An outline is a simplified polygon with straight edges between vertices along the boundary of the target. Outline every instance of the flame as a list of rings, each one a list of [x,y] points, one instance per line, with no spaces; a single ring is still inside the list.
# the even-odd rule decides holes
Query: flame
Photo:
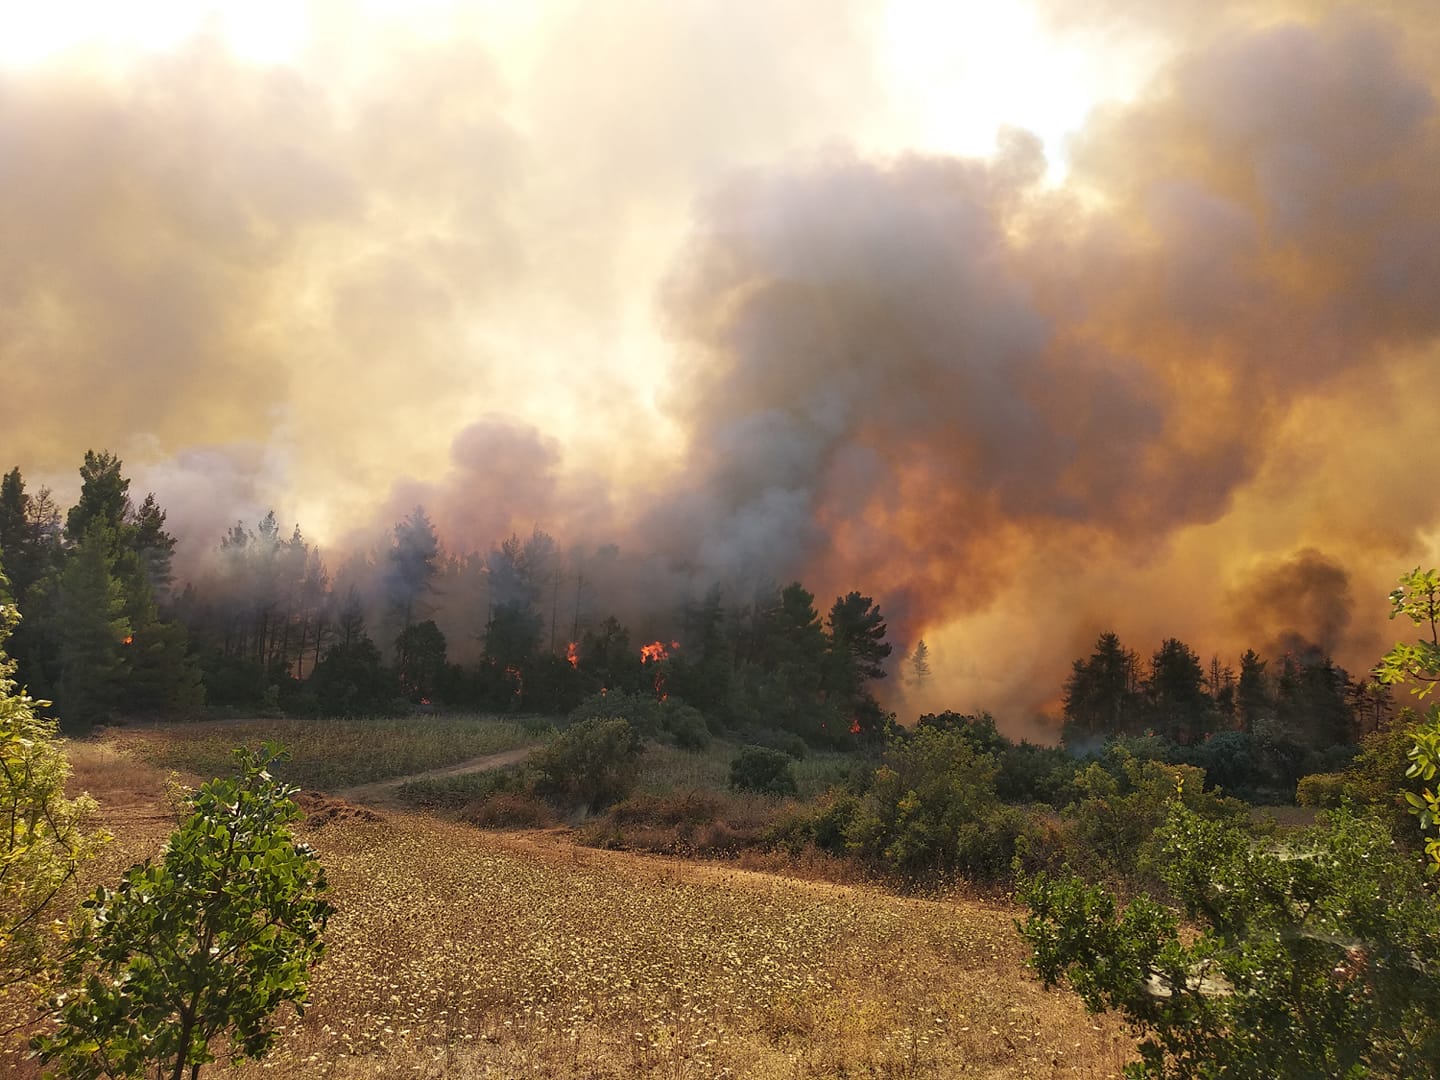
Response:
[[[122,645],[129,645],[133,643],[133,635],[126,635],[121,642]]]
[[[642,645],[640,651],[642,663],[659,662],[669,659],[671,650],[678,650],[680,646],[678,641],[671,641],[668,650],[663,642],[657,640],[649,644]]]
[[[578,668],[578,650],[576,642],[569,642],[566,648],[566,659],[573,668]]]
[[[523,675],[519,668],[512,666],[507,666],[505,670],[506,676],[513,678],[516,684],[514,694],[517,698],[523,695]]]
[[[423,705],[432,705],[431,699],[422,696],[419,702]]]

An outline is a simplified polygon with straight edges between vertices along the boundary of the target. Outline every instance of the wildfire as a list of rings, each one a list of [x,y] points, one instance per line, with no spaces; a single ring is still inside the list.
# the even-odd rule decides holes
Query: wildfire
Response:
[[[578,647],[576,642],[569,642],[566,648],[566,659],[573,668],[578,668]]]
[[[662,641],[657,641],[641,646],[640,653],[642,664],[662,662],[670,658],[671,650],[678,650],[680,646],[678,641],[671,641],[668,649]],[[666,681],[666,673],[662,670],[657,670],[653,682],[653,688],[657,700],[663,702],[669,697],[665,687]]]
[[[121,642],[122,645],[131,645],[133,642],[133,635],[126,635]]]
[[[514,666],[507,666],[505,670],[505,675],[515,680],[514,696],[519,697],[523,696],[523,675],[520,669]]]
[[[675,650],[680,647],[678,641],[671,641],[668,650],[663,642],[657,641],[641,646],[640,653],[642,663],[659,662],[669,659],[671,650]]]

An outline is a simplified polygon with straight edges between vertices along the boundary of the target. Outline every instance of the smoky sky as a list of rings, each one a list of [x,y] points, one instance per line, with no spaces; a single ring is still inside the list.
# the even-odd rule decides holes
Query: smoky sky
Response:
[[[451,552],[475,551],[538,526],[588,551],[611,542],[649,569],[624,573],[661,604],[706,582],[801,578],[821,600],[855,587],[878,598],[903,649],[925,635],[943,705],[1032,711],[1052,702],[1070,658],[1108,628],[1145,654],[1165,635],[1225,653],[1304,639],[1358,669],[1373,662],[1389,580],[1439,553],[1440,509],[1405,473],[1425,443],[1440,337],[1440,114],[1424,4],[1142,5],[1051,0],[1041,7],[1057,28],[1165,41],[1165,59],[1133,99],[1100,105],[1068,146],[1058,179],[1037,135],[1007,128],[984,159],[877,146],[881,90],[866,48],[867,5],[586,6],[541,34],[522,78],[494,42],[465,38],[385,49],[362,80],[326,68],[245,66],[205,38],[112,75],[66,66],[0,76],[0,354],[14,411],[3,445],[30,476],[62,477],[89,445],[118,449],[198,549],[221,523],[275,506],[335,547],[375,537],[422,504]]]

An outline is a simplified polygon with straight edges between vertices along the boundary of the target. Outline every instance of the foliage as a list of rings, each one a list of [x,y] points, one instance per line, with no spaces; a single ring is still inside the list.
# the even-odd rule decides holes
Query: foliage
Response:
[[[887,627],[879,608],[870,597],[852,591],[842,597],[837,597],[827,617],[828,638],[825,689],[851,716],[850,730],[855,734],[874,739],[884,739],[884,714],[875,704],[866,687],[867,682],[887,677],[884,665],[893,648],[886,640]]]
[[[310,681],[318,710],[323,716],[355,717],[384,715],[392,710],[396,696],[397,686],[389,671],[383,666],[379,650],[363,629],[349,641],[337,641],[315,668]]]
[[[1301,1078],[1370,1076],[1415,1078],[1440,1075],[1440,908],[1414,860],[1396,852],[1382,823],[1338,811],[1325,825],[1278,844],[1263,844],[1222,822],[1206,820],[1176,801],[1161,832],[1165,882],[1199,932],[1183,932],[1173,913],[1143,895],[1120,911],[1113,896],[1072,876],[1025,879],[1018,894],[1031,910],[1019,929],[1034,951],[1031,963],[1048,987],[1066,978],[1091,1011],[1116,1010],[1143,1034],[1140,1060],[1126,1070],[1133,1077]]]
[[[418,777],[401,783],[395,790],[396,795],[405,805],[427,809],[459,809],[485,801],[497,794],[517,791],[522,787],[520,770],[498,768],[476,772],[464,772],[433,777]]]
[[[14,681],[15,666],[4,651],[6,642],[20,618],[17,609],[4,601],[6,578],[0,572],[0,816],[9,826],[0,843],[0,1000],[14,992],[22,992],[55,962],[55,940],[48,927],[58,901],[84,860],[92,854],[104,837],[88,831],[87,820],[95,805],[89,798],[67,799],[63,791],[70,770],[53,722],[38,712],[48,703],[32,700]]]
[[[907,658],[908,671],[907,680],[909,684],[917,688],[924,688],[928,683],[932,675],[929,660],[929,649],[923,638],[917,641],[914,649]]]
[[[590,695],[569,713],[569,720],[572,724],[590,719],[625,718],[641,738],[658,738],[665,735],[680,749],[701,750],[709,745],[710,735],[704,718],[697,710],[672,695],[658,700],[652,692],[609,691]]]
[[[794,795],[797,791],[796,781],[790,757],[781,751],[757,746],[743,747],[731,763],[729,784],[732,789],[738,791],[748,791],[769,795]]]
[[[628,721],[622,718],[596,719],[580,722],[559,733],[551,742],[534,753],[530,761],[536,793],[555,802],[579,808],[596,809],[624,797],[633,785],[642,742]]]
[[[417,624],[406,625],[395,641],[397,674],[401,691],[413,701],[427,701],[435,696],[446,664],[446,639],[434,621],[428,619]]]
[[[1139,726],[1138,655],[1122,646],[1117,635],[1108,631],[1099,637],[1090,659],[1074,661],[1071,674],[1064,687],[1064,711],[1065,723],[1062,736],[1067,745],[1073,746],[1088,738],[1137,730]]]
[[[965,874],[987,879],[1001,877],[1010,867],[1017,839],[1028,831],[1028,817],[1020,810],[1000,804],[995,787],[997,767],[994,757],[977,751],[963,730],[923,727],[907,738],[894,738],[847,830],[848,849],[862,858],[910,879]]]
[[[275,1038],[274,1013],[287,1002],[302,1011],[308,994],[309,969],[323,954],[321,935],[331,912],[324,870],[309,847],[294,842],[289,826],[301,816],[291,788],[274,780],[267,769],[281,751],[270,745],[258,754],[237,750],[238,774],[206,783],[190,800],[191,813],[171,838],[160,863],[146,862],[128,870],[116,890],[100,887],[83,906],[90,916],[78,929],[65,970],[73,988],[54,1000],[57,1033],[34,1040],[42,1061],[58,1064],[64,1077],[137,1076],[153,1066],[178,1080],[187,1072],[193,1080],[202,1065],[214,1060],[211,1041],[225,1035],[234,1059],[263,1057]]]
[[[1390,594],[1392,605],[1391,619],[1404,616],[1417,626],[1429,628],[1429,641],[1422,637],[1413,644],[1398,643],[1385,655],[1376,671],[1376,678],[1386,686],[1413,681],[1412,694],[1423,701],[1440,681],[1440,571],[1416,569],[1400,579],[1399,587]],[[1404,791],[1403,796],[1419,820],[1422,831],[1433,834],[1427,837],[1426,846],[1432,872],[1440,871],[1440,785],[1430,786],[1440,774],[1440,705],[1431,705],[1421,722],[1412,733],[1413,745],[1409,751],[1410,764],[1405,775],[1426,785],[1420,792]]]
[[[59,647],[59,668],[58,699],[71,719],[85,724],[102,719],[117,701],[124,671],[121,650],[132,637],[130,621],[125,617],[125,595],[115,572],[115,558],[111,553],[114,537],[105,526],[97,524],[74,547],[61,577],[56,622]]]
[[[1296,802],[1298,806],[1331,809],[1340,806],[1347,794],[1349,785],[1344,773],[1317,773],[1302,777],[1298,783],[1296,795]]]
[[[1418,721],[1412,710],[1406,710],[1400,718],[1362,738],[1360,751],[1351,767],[1345,771],[1345,794],[1356,804],[1381,817],[1400,843],[1413,841],[1418,846],[1423,845],[1423,835],[1414,829],[1414,819],[1406,792],[1418,795],[1424,790],[1419,777],[1407,776]]]
[[[1104,761],[1093,762],[1074,778],[1080,797],[1063,812],[1066,848],[1075,864],[1089,876],[1131,886],[1163,887],[1158,858],[1160,843],[1157,831],[1164,823],[1171,804],[1177,800],[1198,816],[1236,826],[1248,821],[1250,811],[1243,803],[1204,789],[1202,773],[1192,766],[1136,758],[1124,745],[1111,746]]]
[[[422,508],[417,506],[407,517],[396,525],[392,532],[392,544],[386,554],[383,570],[383,585],[390,610],[389,616],[403,628],[409,628],[425,606],[425,598],[432,590],[441,554],[438,538],[432,524]]]

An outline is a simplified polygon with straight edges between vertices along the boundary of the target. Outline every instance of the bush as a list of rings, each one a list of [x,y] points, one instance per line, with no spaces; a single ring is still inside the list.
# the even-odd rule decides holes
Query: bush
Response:
[[[1298,781],[1296,797],[1297,805],[1304,807],[1331,808],[1338,807],[1347,793],[1348,783],[1346,775],[1342,773],[1318,773],[1303,777]]]
[[[705,792],[687,792],[663,795],[634,795],[612,807],[604,816],[588,823],[582,831],[582,841],[592,846],[623,849],[640,849],[675,855],[728,856],[760,843],[773,818],[773,807],[763,800]]]
[[[628,721],[622,718],[600,719],[583,720],[557,735],[553,741],[533,754],[530,760],[535,793],[559,805],[577,809],[597,809],[623,798],[634,783],[637,763],[642,747],[641,739]]]
[[[569,714],[570,723],[575,724],[590,720],[624,718],[641,737],[653,739],[668,736],[680,749],[702,749],[709,744],[709,731],[702,713],[673,696],[658,701],[650,691],[631,693],[620,691],[609,691],[591,695]]]
[[[324,898],[327,882],[313,850],[294,842],[289,826],[301,816],[292,788],[274,781],[268,769],[280,751],[269,745],[260,754],[239,750],[237,777],[207,782],[190,800],[191,814],[171,837],[160,863],[139,863],[127,871],[118,890],[100,889],[83,905],[90,914],[71,941],[65,971],[70,988],[53,1002],[57,1031],[32,1042],[42,1062],[60,1061],[64,1074],[71,1077],[161,1075],[196,1077],[224,1038],[233,1061],[264,1056],[277,1034],[272,1014],[287,1002],[302,1010],[307,997],[310,967],[323,955],[321,936],[332,908]]]
[[[1135,758],[1121,745],[1110,746],[1105,763],[1093,762],[1074,779],[1081,797],[1063,812],[1064,844],[1070,860],[1086,877],[1128,887],[1164,889],[1155,860],[1158,851],[1154,832],[1164,823],[1171,803],[1178,798],[1189,809],[1207,819],[1224,821],[1237,826],[1248,823],[1250,815],[1247,804],[1204,790],[1203,775],[1196,767]]]
[[[350,643],[333,645],[311,674],[308,684],[320,713],[325,716],[360,717],[392,715],[398,694],[398,687],[391,673],[383,667],[379,651],[369,637],[362,634]]]
[[[677,747],[686,750],[704,750],[710,743],[710,733],[704,717],[699,710],[674,699],[667,699],[662,715],[662,726]]]
[[[863,796],[846,831],[847,849],[867,860],[911,880],[962,874],[988,880],[1003,876],[1015,853],[1015,840],[1029,828],[1026,812],[1000,803],[995,790],[996,762],[991,755],[978,753],[966,730],[928,725],[893,741],[869,791]]]
[[[455,809],[472,806],[499,793],[515,792],[519,786],[519,772],[514,769],[494,769],[481,772],[415,779],[399,784],[395,794],[404,804],[425,809]]]
[[[1414,855],[1396,850],[1383,823],[1341,811],[1282,846],[1263,845],[1222,822],[1205,820],[1176,801],[1161,832],[1165,882],[1199,932],[1182,929],[1174,913],[1143,895],[1121,910],[1111,895],[1072,876],[1024,880],[1018,896],[1031,909],[1020,930],[1033,949],[1031,963],[1048,987],[1066,978],[1091,1011],[1116,1010],[1145,1036],[1127,1076],[1156,1078],[1213,1077],[1296,1080],[1320,1077],[1440,1077],[1440,906]]]
[[[544,800],[526,792],[513,790],[498,790],[472,802],[460,813],[460,821],[482,828],[495,829],[525,828],[542,828],[554,824],[555,816],[551,806]]]
[[[797,785],[790,758],[782,752],[768,748],[751,746],[743,748],[732,761],[730,768],[730,786],[733,790],[780,796],[797,794]]]
[[[830,854],[838,856],[847,854],[847,836],[860,806],[860,799],[854,794],[841,790],[832,790],[811,804],[796,808],[786,813],[773,823],[764,838],[767,844],[797,854],[809,846]]]
[[[746,744],[780,751],[797,762],[803,760],[808,756],[809,748],[804,739],[792,732],[768,728],[752,728],[744,729],[742,736]]]
[[[1382,818],[1400,843],[1410,846],[1419,846],[1420,837],[1416,830],[1407,793],[1418,798],[1424,786],[1419,778],[1406,775],[1411,764],[1410,751],[1414,744],[1418,726],[1413,711],[1405,710],[1392,726],[1372,733],[1363,739],[1361,751],[1354,765],[1346,773],[1346,793],[1360,806],[1368,808]]]
[[[643,738],[653,738],[659,735],[663,728],[662,717],[662,703],[650,692],[631,693],[617,690],[610,690],[590,695],[570,712],[568,719],[571,726],[589,721],[622,718],[627,720],[636,734]]]
[[[52,931],[54,917],[63,913],[61,904],[79,869],[105,838],[90,831],[88,822],[96,804],[85,795],[73,800],[65,798],[65,786],[71,770],[54,720],[39,714],[47,703],[34,701],[14,681],[15,666],[3,647],[20,618],[16,609],[4,601],[6,579],[0,573],[0,815],[9,827],[0,837],[0,1004],[6,1004],[10,993],[26,994],[32,981],[56,965],[58,941]]]

